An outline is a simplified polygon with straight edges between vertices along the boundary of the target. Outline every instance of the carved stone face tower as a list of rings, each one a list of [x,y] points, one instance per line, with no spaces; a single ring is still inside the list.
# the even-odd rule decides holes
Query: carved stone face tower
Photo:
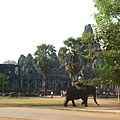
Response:
[[[93,28],[92,30],[91,24],[89,24],[85,26],[84,31],[84,32],[89,33],[93,34],[91,33],[93,33]]]
[[[35,68],[33,64],[33,58],[31,54],[28,54],[26,58],[24,55],[21,55],[18,61],[18,65],[20,65],[21,77],[21,87],[24,88],[29,89],[36,88],[36,84],[38,83],[39,80],[40,82],[41,74],[39,73],[38,72]]]

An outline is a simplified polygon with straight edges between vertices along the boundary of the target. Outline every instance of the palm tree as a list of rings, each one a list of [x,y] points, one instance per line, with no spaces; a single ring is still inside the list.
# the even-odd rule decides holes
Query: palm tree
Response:
[[[36,51],[34,54],[35,58],[33,60],[34,63],[36,68],[37,68],[38,71],[42,73],[44,80],[43,78],[44,92],[44,96],[48,95],[46,93],[46,78],[49,73],[55,68],[58,63],[58,59],[56,53],[55,47],[53,45],[47,44],[49,45],[43,44],[39,45],[41,46],[37,46],[37,50]]]
[[[80,71],[82,67],[80,65],[79,58],[78,60],[79,56],[79,49],[81,45],[81,41],[80,40],[82,39],[78,38],[80,39],[75,39],[71,37],[69,38],[68,39],[64,41],[65,47],[61,47],[58,52],[58,56],[60,61],[65,64],[63,64],[66,68],[66,72],[67,70],[70,74],[72,78],[72,81],[74,81],[74,76],[78,74]]]

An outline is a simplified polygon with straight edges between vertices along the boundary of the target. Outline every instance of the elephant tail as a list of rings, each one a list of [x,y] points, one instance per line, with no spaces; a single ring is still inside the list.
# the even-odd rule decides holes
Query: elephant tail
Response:
[[[95,103],[99,106],[100,106],[97,101],[96,98],[96,94],[94,94],[93,97]]]

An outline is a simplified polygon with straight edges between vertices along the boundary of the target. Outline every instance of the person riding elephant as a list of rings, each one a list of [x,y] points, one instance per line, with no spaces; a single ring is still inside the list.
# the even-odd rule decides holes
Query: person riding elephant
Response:
[[[97,104],[96,95],[96,88],[93,86],[84,85],[78,84],[76,81],[76,85],[74,82],[75,85],[74,85],[69,88],[68,89],[66,93],[65,102],[64,101],[64,106],[67,107],[68,102],[71,101],[72,101],[73,107],[77,106],[76,105],[74,101],[75,100],[80,99],[81,98],[83,102],[82,101],[82,105],[87,106],[89,105],[87,103],[89,95],[93,95],[94,102],[99,106],[98,102]]]

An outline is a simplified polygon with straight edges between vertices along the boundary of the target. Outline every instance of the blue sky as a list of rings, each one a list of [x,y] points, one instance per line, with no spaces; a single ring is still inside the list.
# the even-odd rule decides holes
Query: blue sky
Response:
[[[30,53],[33,54],[36,50],[36,46],[37,46],[43,43],[55,45],[57,51],[59,48],[63,46],[63,41],[70,37],[72,37],[76,38],[80,36],[83,31],[86,24],[93,24],[95,20],[91,16],[95,10],[92,0],[0,0],[0,53],[0,63],[7,60],[14,60],[17,62],[20,55],[23,54],[26,56]]]

